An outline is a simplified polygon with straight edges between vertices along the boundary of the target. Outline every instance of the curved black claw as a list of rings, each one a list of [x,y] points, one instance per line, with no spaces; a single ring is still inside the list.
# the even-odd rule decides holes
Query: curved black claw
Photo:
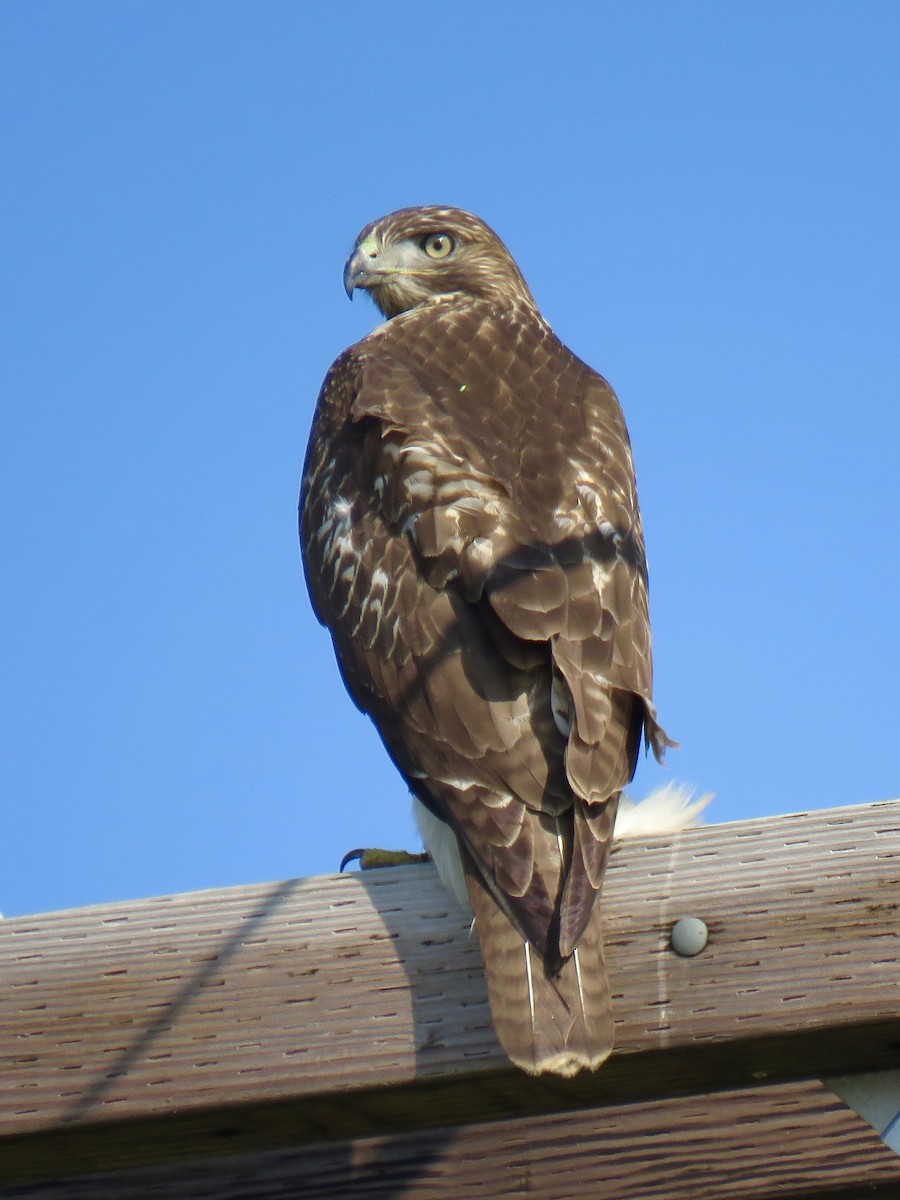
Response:
[[[347,852],[341,861],[340,868],[341,873],[348,864],[358,860],[360,870],[367,870],[393,866],[414,864],[430,861],[430,856],[427,852],[417,853],[412,853],[402,850],[387,850],[371,848],[358,848]]]
[[[352,862],[358,860],[362,865],[362,860],[366,852],[363,848],[357,848],[346,853],[341,860],[339,871],[343,873],[347,865]]]

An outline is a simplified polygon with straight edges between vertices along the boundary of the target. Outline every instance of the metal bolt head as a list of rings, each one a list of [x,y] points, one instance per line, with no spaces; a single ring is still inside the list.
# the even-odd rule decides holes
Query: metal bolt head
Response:
[[[695,917],[686,917],[678,920],[673,926],[671,932],[671,944],[674,951],[678,954],[685,957],[692,957],[698,954],[706,947],[708,940],[708,928],[703,921]]]

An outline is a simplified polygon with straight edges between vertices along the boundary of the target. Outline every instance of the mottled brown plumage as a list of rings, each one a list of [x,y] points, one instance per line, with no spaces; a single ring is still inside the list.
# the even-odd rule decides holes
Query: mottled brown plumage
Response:
[[[612,1024],[597,905],[620,791],[633,775],[642,732],[659,757],[668,742],[654,715],[646,566],[631,451],[620,407],[608,384],[567,349],[544,322],[512,257],[487,225],[460,210],[431,207],[393,213],[362,230],[345,272],[346,287],[368,289],[388,320],[337,359],[323,383],[306,460],[301,501],[301,535],[305,570],[315,612],[331,632],[344,680],[355,701],[374,720],[388,751],[419,802],[455,831],[481,944],[497,1033],[510,1058],[529,1071],[570,1072],[602,1063],[612,1047]]]

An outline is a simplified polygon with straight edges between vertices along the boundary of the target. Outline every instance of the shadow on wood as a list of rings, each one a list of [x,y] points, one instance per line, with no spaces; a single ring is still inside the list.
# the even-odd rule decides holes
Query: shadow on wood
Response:
[[[666,1099],[900,1065],[900,802],[702,828],[616,849],[603,897],[617,1027],[617,1051],[601,1072],[571,1080],[527,1078],[505,1061],[491,1028],[477,942],[429,865],[215,891],[4,921],[0,927],[0,1047],[0,1182],[23,1183],[238,1155],[315,1153],[336,1179],[364,1154],[372,1178],[399,1153],[396,1138],[417,1136],[422,1187],[468,1138],[484,1137],[473,1126],[515,1122],[523,1155],[549,1117],[582,1130],[587,1111],[673,1103]],[[679,959],[668,946],[671,924],[684,914],[700,916],[710,928],[710,944],[696,959]],[[759,1130],[760,1115],[730,1133],[737,1164]],[[722,1112],[717,1101],[695,1100],[709,1112]]]

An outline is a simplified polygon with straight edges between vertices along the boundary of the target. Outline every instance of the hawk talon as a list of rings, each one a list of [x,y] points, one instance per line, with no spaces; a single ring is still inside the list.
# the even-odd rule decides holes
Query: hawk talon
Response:
[[[421,863],[430,861],[431,857],[427,852],[415,853],[399,850],[389,850],[373,848],[358,848],[347,852],[341,860],[340,871],[344,872],[346,866],[354,861],[358,861],[360,870],[367,870],[393,866],[400,866]]]

